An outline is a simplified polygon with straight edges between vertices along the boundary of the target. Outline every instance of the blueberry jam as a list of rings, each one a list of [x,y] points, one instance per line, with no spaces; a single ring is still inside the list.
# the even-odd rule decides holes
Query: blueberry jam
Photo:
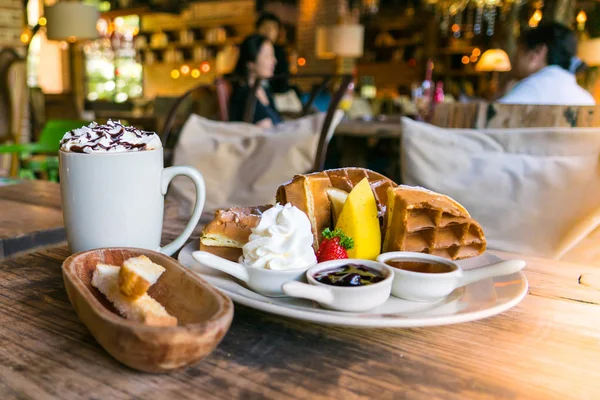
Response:
[[[315,280],[321,283],[335,286],[350,287],[363,286],[373,284],[381,281],[385,279],[385,277],[381,272],[363,265],[355,264],[348,264],[346,265],[327,270],[321,271],[314,275]]]

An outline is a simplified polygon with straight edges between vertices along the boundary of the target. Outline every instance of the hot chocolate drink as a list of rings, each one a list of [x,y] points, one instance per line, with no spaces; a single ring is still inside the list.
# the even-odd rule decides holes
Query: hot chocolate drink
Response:
[[[140,130],[131,126],[125,126],[118,122],[109,120],[106,125],[100,125],[93,121],[89,126],[84,126],[66,133],[60,143],[61,145],[60,149],[65,152],[82,153],[128,152],[133,151],[153,150],[162,147],[160,139],[156,133]]]
[[[60,177],[63,211],[69,246],[72,252],[78,252],[107,247],[132,247],[156,250],[168,255],[173,254],[186,242],[199,220],[205,201],[205,185],[201,174],[191,167],[183,166],[164,168],[163,149],[157,134],[140,130],[114,121],[108,121],[106,125],[92,124],[66,133],[60,143],[62,149],[59,153]],[[196,201],[193,215],[183,233],[170,244],[160,248],[164,210],[164,197],[171,180],[178,175],[188,176],[196,185]]]

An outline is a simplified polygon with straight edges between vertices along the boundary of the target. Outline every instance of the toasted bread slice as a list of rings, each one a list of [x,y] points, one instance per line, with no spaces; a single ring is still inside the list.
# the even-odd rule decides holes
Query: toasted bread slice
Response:
[[[251,229],[257,226],[264,211],[270,209],[271,205],[262,206],[224,209],[217,211],[213,220],[204,227],[201,237],[201,243],[206,246],[213,246],[237,248],[241,248],[246,244],[251,233]]]
[[[271,204],[265,206],[234,208],[223,210],[218,210],[215,214],[215,219],[205,226],[200,239],[200,250],[206,251],[227,259],[231,261],[237,262],[242,253],[242,247],[248,242],[252,228],[257,226],[261,218],[263,212],[271,208]]]
[[[152,285],[155,284],[165,269],[161,266],[152,262],[147,256],[141,256],[127,259],[123,264],[120,270],[118,280],[120,289],[123,294],[133,299],[136,299],[145,294]]]
[[[154,326],[173,326],[177,325],[177,319],[169,314],[162,305],[152,298],[146,293],[137,299],[133,300],[125,296],[119,289],[119,274],[121,267],[99,263],[96,267],[92,279],[92,286],[96,287],[100,292],[104,294],[122,316],[131,320]]]

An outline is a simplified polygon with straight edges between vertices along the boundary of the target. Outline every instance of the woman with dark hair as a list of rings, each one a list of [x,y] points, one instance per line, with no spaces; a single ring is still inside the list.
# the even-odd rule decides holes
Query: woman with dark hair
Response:
[[[260,34],[266,37],[273,43],[274,47],[275,55],[277,62],[274,73],[278,78],[274,79],[270,82],[270,87],[273,93],[286,93],[290,88],[286,75],[289,75],[289,65],[288,56],[285,48],[280,39],[285,39],[285,31],[280,19],[274,14],[266,12],[260,15],[255,24],[256,29],[256,33]]]
[[[276,63],[276,59],[274,53],[273,44],[264,36],[256,34],[247,37],[240,46],[239,58],[234,72],[237,78],[241,78],[242,82],[236,83],[230,100],[230,121],[243,121],[248,97],[252,95],[252,88],[257,79],[267,80],[273,77]],[[281,122],[281,116],[275,107],[273,99],[267,88],[260,86],[256,93],[256,104],[252,121],[256,125],[266,128],[272,127],[275,124]]]
[[[577,84],[575,75],[570,70],[577,52],[577,38],[574,32],[568,28],[556,22],[540,24],[537,28],[526,30],[519,38],[517,52],[513,61],[512,72],[514,78],[519,80],[506,95],[499,100],[501,103],[516,104],[576,105],[596,105],[592,95]]]

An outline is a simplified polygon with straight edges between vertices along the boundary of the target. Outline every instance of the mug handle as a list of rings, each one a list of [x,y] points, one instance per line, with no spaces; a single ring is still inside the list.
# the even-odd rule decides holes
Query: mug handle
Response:
[[[196,189],[196,197],[194,209],[191,217],[183,232],[177,238],[167,245],[158,249],[158,251],[168,256],[170,256],[183,246],[192,233],[199,221],[204,207],[206,192],[205,183],[203,177],[199,171],[194,168],[187,166],[174,166],[163,169],[161,177],[161,191],[163,196],[166,195],[168,187],[172,179],[179,175],[186,176],[192,180]]]

